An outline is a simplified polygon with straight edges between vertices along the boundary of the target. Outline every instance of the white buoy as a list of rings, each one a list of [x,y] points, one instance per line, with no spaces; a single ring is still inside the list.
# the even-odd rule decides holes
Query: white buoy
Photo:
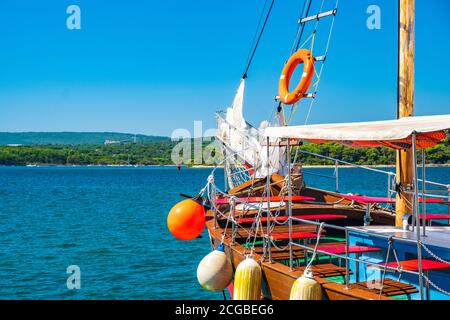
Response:
[[[322,300],[322,290],[320,284],[315,280],[312,272],[310,268],[306,268],[302,276],[296,279],[291,289],[290,300]]]
[[[233,272],[231,263],[225,254],[223,244],[220,244],[217,249],[213,251],[204,257],[199,264],[197,270],[197,277],[198,281],[203,288],[210,291],[222,291],[228,286],[232,279],[232,274]]]
[[[261,296],[261,289],[262,273],[260,265],[251,257],[246,257],[238,266],[235,273],[234,284],[234,289],[233,300],[260,300]]]

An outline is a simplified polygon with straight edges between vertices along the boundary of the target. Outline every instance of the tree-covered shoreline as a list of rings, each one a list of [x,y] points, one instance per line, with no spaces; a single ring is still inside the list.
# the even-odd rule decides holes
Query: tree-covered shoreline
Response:
[[[41,145],[19,146],[0,146],[0,165],[14,166],[35,165],[173,165],[171,158],[172,149],[180,142],[175,142],[170,141],[156,141],[141,143],[135,143],[100,145],[87,144],[75,145]],[[316,144],[309,143],[299,147],[304,150],[357,164],[374,165],[391,165],[395,163],[395,152],[387,148],[350,148],[336,143]],[[450,143],[448,137],[445,141],[427,150],[427,164],[450,164]],[[308,165],[333,165],[333,161],[298,152],[298,162]],[[209,143],[203,142],[203,151]]]
[[[170,142],[156,142],[135,144],[101,145],[44,145],[22,146],[0,146],[0,165],[61,165],[122,165],[131,164],[152,165],[171,164],[170,156],[174,143]]]

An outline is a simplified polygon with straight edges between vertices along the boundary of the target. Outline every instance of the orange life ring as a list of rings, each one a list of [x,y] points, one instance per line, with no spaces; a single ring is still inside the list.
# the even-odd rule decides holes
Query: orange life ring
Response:
[[[285,65],[282,71],[279,82],[279,96],[282,103],[290,105],[295,103],[299,101],[304,95],[308,89],[313,78],[314,74],[314,58],[310,50],[304,49],[300,49],[291,56],[288,61]],[[303,73],[298,85],[292,92],[289,92],[289,82],[295,69],[300,63],[303,63]]]

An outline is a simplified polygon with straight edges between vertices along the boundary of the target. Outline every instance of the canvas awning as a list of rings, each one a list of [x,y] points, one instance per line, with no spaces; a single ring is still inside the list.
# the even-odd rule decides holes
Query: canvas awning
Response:
[[[434,145],[446,137],[444,130],[450,129],[450,115],[436,115],[434,116],[428,116],[406,117],[394,120],[365,122],[345,123],[323,124],[299,126],[273,127],[266,128],[264,132],[264,136],[274,138],[283,138],[300,139],[316,143],[334,142],[356,147],[371,147],[386,146],[397,149],[405,149],[411,147],[411,138],[413,133],[416,133],[417,148],[426,148]]]

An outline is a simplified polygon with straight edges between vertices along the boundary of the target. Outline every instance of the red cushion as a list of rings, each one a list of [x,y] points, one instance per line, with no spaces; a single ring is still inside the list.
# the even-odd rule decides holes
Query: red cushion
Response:
[[[298,218],[306,220],[325,220],[340,219],[344,219],[348,217],[344,215],[328,214],[316,214],[314,215],[296,215],[291,217],[296,218]],[[251,217],[247,218],[241,218],[238,222],[242,224],[249,223],[251,223],[255,221],[255,217]],[[275,220],[279,222],[283,222],[287,220],[289,216],[279,216],[277,217],[273,217],[272,216],[271,221]],[[261,217],[261,222],[267,222],[267,217]]]
[[[426,203],[447,203],[443,200],[445,199],[437,198],[426,198]],[[420,200],[418,201],[423,202],[423,199],[421,198],[418,199]]]
[[[341,195],[345,198],[349,200],[358,201],[356,202],[373,203],[395,203],[395,198],[381,197],[360,196],[357,195]]]
[[[433,260],[423,259],[422,260],[422,269],[423,271],[427,271],[443,269],[450,269],[450,265],[445,263]],[[418,271],[418,260],[416,259],[412,259],[414,260],[410,260],[400,261],[400,265],[406,270],[413,271]],[[388,267],[397,268],[397,262],[391,262],[387,264]]]
[[[372,197],[368,196],[350,195],[342,195],[345,199],[366,203],[395,203],[396,201],[395,197],[391,198],[385,197]],[[436,198],[426,198],[426,203],[444,203],[446,202],[442,199]],[[419,198],[419,202],[423,202],[423,198]]]
[[[426,215],[425,213],[426,220],[436,220],[443,219],[445,220],[450,219],[450,214],[431,214],[427,213]],[[421,220],[423,218],[423,214],[421,214],[419,216]]]
[[[349,253],[357,253],[370,252],[374,252],[381,251],[381,249],[376,247],[364,246],[349,246],[348,251],[349,249]],[[342,245],[335,246],[329,247],[320,247],[319,245],[318,250],[319,250],[334,254],[345,254],[346,252],[346,245],[344,244]]]
[[[317,234],[316,233],[306,232],[293,232],[292,235],[292,239],[303,239],[316,238],[317,236]],[[281,233],[273,233],[271,234],[271,238],[274,240],[289,240],[289,234],[288,232],[285,232]]]
[[[267,201],[267,197],[244,197],[240,198],[236,198],[243,202],[250,203],[268,202]],[[317,200],[313,197],[305,196],[292,196],[292,200],[293,202],[302,201],[313,201]],[[288,201],[288,196],[280,197],[282,196],[272,196],[271,195],[270,200],[272,202]],[[226,198],[217,199],[216,202],[217,205],[224,204],[228,204],[230,198],[226,197]],[[238,204],[242,202],[236,201],[237,205]]]

